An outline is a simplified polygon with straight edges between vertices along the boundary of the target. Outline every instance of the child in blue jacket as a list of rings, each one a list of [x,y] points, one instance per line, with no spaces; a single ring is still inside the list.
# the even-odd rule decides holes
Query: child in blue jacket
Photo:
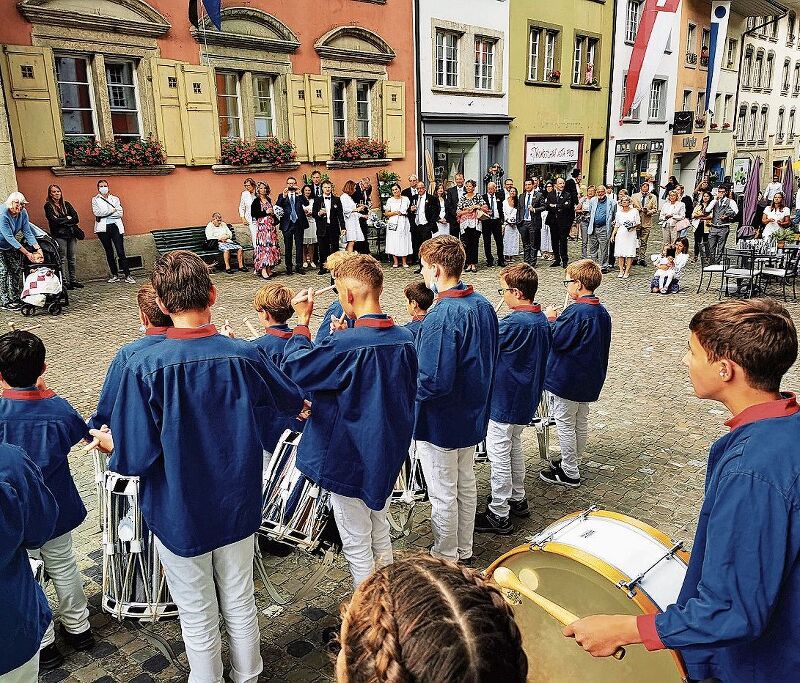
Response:
[[[547,365],[545,389],[552,394],[552,412],[556,425],[561,452],[561,463],[551,463],[550,468],[540,472],[540,479],[546,483],[576,488],[581,484],[579,467],[588,436],[588,416],[590,403],[597,401],[607,374],[611,336],[611,317],[594,292],[603,279],[599,265],[589,259],[583,259],[567,265],[564,283],[572,303],[560,315],[552,305],[546,312],[552,328],[552,346]]]
[[[433,303],[434,297],[433,292],[426,286],[424,282],[415,282],[405,285],[403,292],[407,303],[406,307],[409,314],[413,319],[404,326],[414,335],[415,341],[418,337],[421,329],[422,323],[429,309]]]

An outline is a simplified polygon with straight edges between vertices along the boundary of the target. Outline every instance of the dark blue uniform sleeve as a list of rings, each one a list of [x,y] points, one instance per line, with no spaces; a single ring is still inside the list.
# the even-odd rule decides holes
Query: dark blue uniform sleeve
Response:
[[[582,322],[571,315],[565,315],[563,314],[550,323],[552,331],[552,349],[558,351],[563,352],[568,351],[578,345],[583,337],[582,328]]]
[[[72,413],[68,422],[68,426],[69,430],[68,434],[71,445],[73,446],[85,439],[90,439],[89,428],[86,423],[77,411],[73,409]]]
[[[262,354],[264,359],[260,366],[259,371],[266,387],[266,396],[265,406],[271,411],[280,415],[291,418],[298,416],[303,407],[303,396],[298,385],[275,364]]]
[[[88,423],[90,428],[95,429],[100,429],[103,424],[110,426],[110,420],[117,397],[123,371],[126,366],[125,362],[121,359],[120,354],[116,354],[110,365],[99,396],[97,408],[95,412],[89,419]]]
[[[340,368],[342,361],[339,354],[330,348],[331,344],[328,340],[316,345],[302,335],[296,334],[287,341],[284,358],[281,367],[284,372],[300,387],[303,392],[310,393],[314,391],[331,391],[339,389],[341,384],[341,375]]]
[[[753,640],[762,634],[775,604],[784,577],[797,558],[797,539],[792,539],[790,519],[798,513],[781,493],[770,484],[749,473],[737,473],[725,475],[720,482],[708,522],[707,539],[698,596],[687,601],[684,606],[673,605],[656,617],[656,630],[664,645],[673,649],[688,649],[712,645],[717,648]]]
[[[458,357],[455,333],[452,327],[444,324],[445,321],[426,321],[422,325],[417,342],[418,363],[419,367],[417,395],[417,400],[422,402],[448,395],[452,392],[456,376]]]

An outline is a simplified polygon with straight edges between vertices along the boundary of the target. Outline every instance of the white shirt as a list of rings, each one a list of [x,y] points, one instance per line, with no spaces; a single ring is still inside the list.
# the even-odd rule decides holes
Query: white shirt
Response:
[[[767,185],[765,192],[765,199],[770,202],[771,202],[777,192],[783,192],[783,187],[782,183],[778,182],[772,182]]]
[[[215,226],[213,221],[208,223],[205,234],[207,240],[215,239],[220,240],[228,240],[232,238],[232,234],[227,225],[222,221],[219,226]]]
[[[323,202],[325,210],[325,215],[326,223],[330,225],[330,217],[331,209],[332,195],[327,197],[323,195]]]
[[[124,234],[124,228],[122,220],[123,210],[119,198],[111,194],[103,196],[99,193],[92,198],[92,209],[96,218],[94,230],[95,233],[106,232],[106,227],[108,223],[115,223],[120,234]]]
[[[424,225],[427,221],[424,210],[425,206],[425,200],[427,196],[427,193],[423,194],[419,194],[417,200],[417,209],[415,215],[416,216],[415,221],[417,225]]]
[[[487,196],[490,212],[492,219],[499,219],[500,215],[498,203],[497,196],[496,194],[488,194],[487,192]]]
[[[784,207],[779,210],[774,210],[770,208],[765,209],[764,215],[768,217],[769,221],[764,227],[762,233],[762,237],[766,239],[782,228],[778,223],[783,217],[791,215],[788,207]]]

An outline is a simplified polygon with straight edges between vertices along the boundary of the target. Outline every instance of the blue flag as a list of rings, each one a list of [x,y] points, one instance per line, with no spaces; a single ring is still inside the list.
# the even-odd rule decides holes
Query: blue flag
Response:
[[[718,88],[724,49],[726,42],[727,30],[730,13],[730,0],[714,0],[712,4],[708,66],[705,101],[705,110],[714,114],[715,100]]]
[[[221,0],[203,0],[203,4],[210,20],[217,30],[221,30]]]

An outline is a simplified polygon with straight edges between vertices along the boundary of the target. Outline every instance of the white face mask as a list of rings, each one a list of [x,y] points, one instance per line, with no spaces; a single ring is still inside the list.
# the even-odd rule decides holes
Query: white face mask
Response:
[[[107,195],[109,192],[109,188],[106,186],[104,186],[99,188],[99,192],[103,195]]]

